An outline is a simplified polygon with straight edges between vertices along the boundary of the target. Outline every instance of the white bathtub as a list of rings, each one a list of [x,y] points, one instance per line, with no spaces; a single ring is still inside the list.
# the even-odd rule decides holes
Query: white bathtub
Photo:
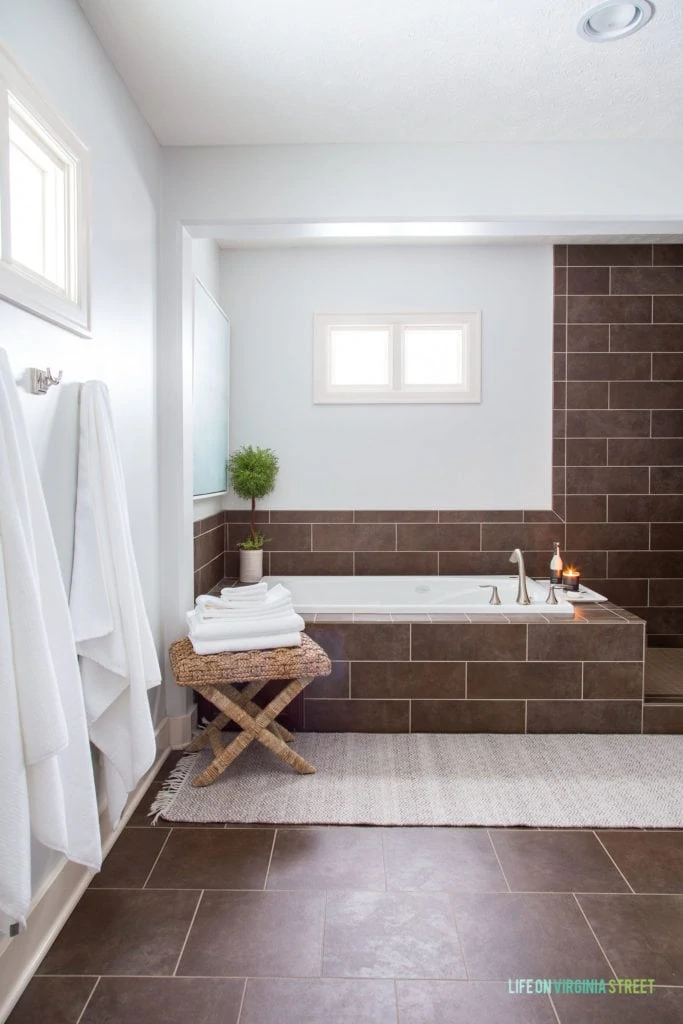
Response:
[[[531,605],[516,604],[517,577],[493,576],[269,576],[264,578],[270,586],[280,582],[291,591],[295,610],[304,615],[338,613],[382,613],[415,614],[461,613],[468,614],[497,613],[512,617],[516,615],[573,616],[574,609],[561,592],[557,593],[558,605],[547,605],[548,585],[528,578],[527,583]],[[490,585],[497,586],[501,602],[499,606],[488,605],[491,593]]]

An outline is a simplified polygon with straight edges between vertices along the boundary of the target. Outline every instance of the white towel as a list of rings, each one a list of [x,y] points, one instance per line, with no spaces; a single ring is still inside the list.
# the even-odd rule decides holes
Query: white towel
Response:
[[[257,603],[265,600],[268,590],[266,582],[261,582],[254,585],[224,588],[221,591],[221,599],[227,603],[236,604],[249,603],[253,602]]]
[[[253,636],[260,636],[301,631],[305,629],[305,621],[291,609],[284,612],[275,611],[272,615],[265,617],[260,616],[245,620],[241,618],[231,621],[224,618],[202,621],[195,612],[187,614],[190,637],[200,640],[238,639]]]
[[[197,621],[214,621],[219,619],[238,620],[268,617],[275,612],[280,612],[293,608],[291,593],[279,583],[269,591],[264,601],[254,604],[250,602],[243,606],[230,606],[221,599],[208,595],[200,595],[196,600],[196,615]]]
[[[129,794],[155,760],[156,744],[147,691],[161,683],[159,663],[143,600],[132,543],[122,467],[116,441],[107,388],[102,382],[90,381],[82,386],[80,408],[80,438],[74,560],[70,604],[81,669],[90,737],[102,754],[109,818],[114,828],[118,823]]]
[[[101,846],[96,794],[81,685],[66,596],[38,471],[6,353],[0,349],[0,913],[23,924],[31,902],[31,832],[40,843],[96,871],[101,865]]]
[[[257,636],[241,639],[207,640],[190,638],[195,654],[205,655],[239,651],[260,650],[267,650],[282,647],[292,647],[301,646],[301,634],[297,632],[265,636]]]

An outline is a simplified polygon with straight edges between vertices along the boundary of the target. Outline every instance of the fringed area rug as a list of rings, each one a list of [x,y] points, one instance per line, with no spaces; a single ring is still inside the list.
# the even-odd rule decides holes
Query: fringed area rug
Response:
[[[683,827],[683,736],[599,735],[403,734],[301,733],[295,737],[294,748],[318,769],[316,775],[298,775],[259,744],[253,744],[209,787],[193,789],[191,782],[207,765],[213,754],[204,751],[183,757],[160,792],[152,811],[168,822],[224,823],[473,826],[598,827]]]

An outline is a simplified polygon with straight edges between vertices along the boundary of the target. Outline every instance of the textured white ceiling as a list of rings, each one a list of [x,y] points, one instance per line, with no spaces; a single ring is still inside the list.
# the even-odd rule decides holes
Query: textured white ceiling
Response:
[[[611,44],[591,44],[577,37],[577,19],[595,0],[80,0],[81,6],[161,143],[171,145],[578,140],[583,139],[683,139],[683,0],[657,0],[655,18],[643,31]]]

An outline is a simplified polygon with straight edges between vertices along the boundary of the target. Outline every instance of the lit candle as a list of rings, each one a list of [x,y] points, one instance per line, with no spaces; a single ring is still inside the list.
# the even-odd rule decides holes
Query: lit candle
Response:
[[[565,589],[573,591],[578,591],[580,582],[580,574],[579,570],[572,568],[563,569],[562,580]]]

